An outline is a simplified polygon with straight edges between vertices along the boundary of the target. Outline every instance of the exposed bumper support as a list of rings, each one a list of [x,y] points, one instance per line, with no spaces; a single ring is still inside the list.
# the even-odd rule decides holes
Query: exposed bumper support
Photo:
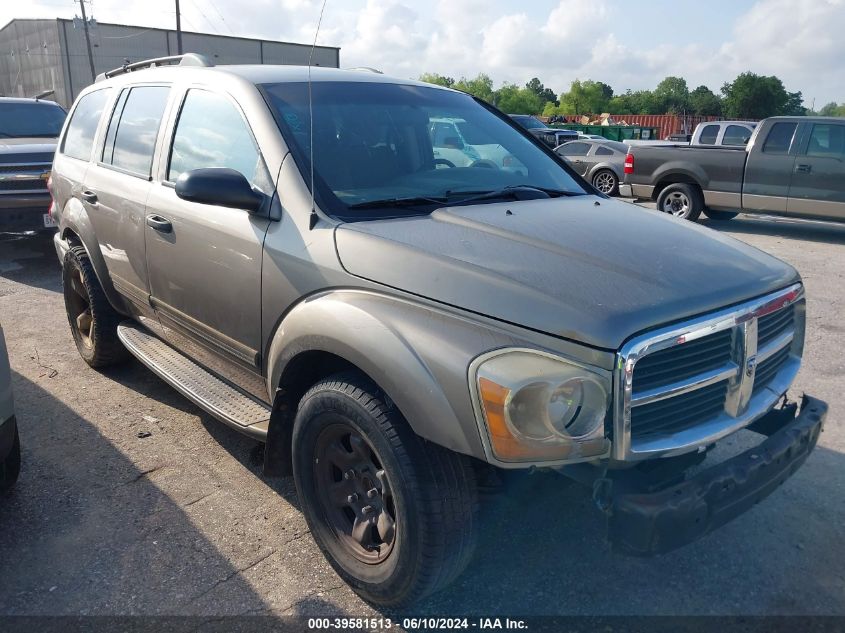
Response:
[[[692,542],[735,518],[766,497],[798,469],[816,445],[827,413],[827,403],[805,395],[798,414],[796,404],[773,410],[748,428],[769,437],[765,441],[751,449],[679,483],[654,491],[642,491],[626,485],[624,477],[615,480],[601,479],[596,482],[597,500],[608,516],[608,536],[614,550],[635,556],[648,556],[667,552]]]

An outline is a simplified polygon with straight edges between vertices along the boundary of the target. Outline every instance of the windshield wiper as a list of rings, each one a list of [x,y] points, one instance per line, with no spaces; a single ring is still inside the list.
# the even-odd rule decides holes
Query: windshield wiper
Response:
[[[518,200],[528,200],[546,197],[553,198],[586,195],[582,193],[530,185],[511,185],[496,190],[478,191],[450,191],[446,193],[451,197],[459,195],[465,195],[470,196],[457,201],[461,203],[490,199],[505,198],[512,198]]]
[[[444,204],[448,202],[448,198],[444,197],[398,197],[394,198],[381,199],[352,204],[347,206],[348,209],[395,208],[409,207],[434,204]]]

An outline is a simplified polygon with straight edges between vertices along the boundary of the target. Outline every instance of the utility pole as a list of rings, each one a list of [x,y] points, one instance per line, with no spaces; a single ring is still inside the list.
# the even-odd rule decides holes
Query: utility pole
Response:
[[[180,0],[175,0],[176,18],[177,49],[179,55],[183,55],[183,52],[181,22],[180,4]]]
[[[92,81],[96,81],[96,75],[94,66],[92,49],[89,31],[89,26],[84,5],[84,0],[79,0],[82,15],[83,27],[86,41],[89,64],[92,77]]]

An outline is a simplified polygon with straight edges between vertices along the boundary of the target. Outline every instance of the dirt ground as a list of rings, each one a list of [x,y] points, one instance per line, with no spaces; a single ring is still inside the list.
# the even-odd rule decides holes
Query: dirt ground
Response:
[[[18,486],[0,507],[0,614],[145,614],[224,615],[228,614],[377,615],[332,572],[312,541],[301,514],[292,479],[265,479],[260,472],[260,446],[207,416],[137,362],[100,372],[87,367],[75,350],[65,317],[57,259],[48,237],[0,236],[0,315],[9,347],[23,451],[23,468]],[[586,490],[559,477],[530,477],[509,496],[485,507],[482,539],[475,562],[456,584],[403,615],[656,614],[845,614],[845,435],[843,431],[845,352],[845,226],[743,217],[714,227],[795,264],[806,282],[809,314],[805,361],[793,393],[805,391],[828,401],[831,411],[820,445],[800,471],[760,505],[702,541],[657,559],[633,559],[610,553],[603,539],[603,523]]]

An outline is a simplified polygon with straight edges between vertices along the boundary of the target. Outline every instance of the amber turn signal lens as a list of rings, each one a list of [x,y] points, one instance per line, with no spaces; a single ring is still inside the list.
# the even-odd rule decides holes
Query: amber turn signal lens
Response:
[[[572,445],[545,445],[540,442],[533,442],[527,445],[524,440],[520,441],[511,431],[505,417],[505,409],[510,390],[482,376],[478,381],[480,399],[486,420],[492,450],[499,460],[515,462],[566,458],[572,451]]]

